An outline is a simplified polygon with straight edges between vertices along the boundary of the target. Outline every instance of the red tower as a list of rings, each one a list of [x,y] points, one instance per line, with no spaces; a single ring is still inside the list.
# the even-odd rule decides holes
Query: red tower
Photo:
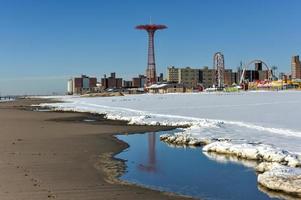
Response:
[[[154,50],[154,34],[156,30],[162,29],[166,29],[168,27],[164,25],[148,24],[146,25],[142,25],[136,26],[136,29],[142,30],[146,30],[148,34],[148,61],[146,73],[147,79],[147,85],[149,85],[153,84],[157,82],[156,73],[155,57]]]

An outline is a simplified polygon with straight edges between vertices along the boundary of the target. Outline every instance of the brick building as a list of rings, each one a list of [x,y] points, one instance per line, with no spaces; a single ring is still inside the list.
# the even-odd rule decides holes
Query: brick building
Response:
[[[87,93],[92,92],[96,89],[97,79],[98,78],[93,77],[85,76],[87,75],[83,75],[80,77],[76,77],[68,81],[68,93],[71,94],[83,94]],[[72,91],[70,90],[71,88],[70,84],[71,86],[72,84]]]
[[[291,75],[292,79],[301,79],[301,66],[299,56],[293,56],[291,62]]]
[[[101,79],[101,83],[103,88],[106,89],[110,88],[111,89],[118,89],[122,88],[123,82],[122,83],[122,78],[116,78],[116,73],[114,72],[112,73],[111,73],[110,77],[106,77],[106,75]]]

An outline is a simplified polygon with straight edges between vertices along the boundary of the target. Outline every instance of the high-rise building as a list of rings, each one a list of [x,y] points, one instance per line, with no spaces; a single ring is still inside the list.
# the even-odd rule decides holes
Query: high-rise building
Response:
[[[161,83],[165,80],[164,79],[163,73],[159,73],[161,74],[157,77],[157,82]]]
[[[291,62],[291,71],[292,69],[291,73],[292,73],[291,75],[292,79],[301,79],[301,66],[299,56],[293,56]]]
[[[123,81],[122,87],[125,88],[132,88],[132,81],[128,81],[124,80]]]
[[[202,69],[201,68],[202,78],[200,81],[200,82],[205,88],[209,88],[211,87],[215,84],[216,70],[214,69],[209,69],[207,66]]]
[[[173,66],[167,68],[167,81],[173,83],[180,83],[185,85],[186,87],[191,88],[195,88],[200,81],[200,70],[198,69],[194,69],[189,67],[183,68],[177,68]]]
[[[116,89],[122,88],[122,78],[116,78],[116,73],[115,72],[111,73],[111,76],[107,78],[105,74],[104,76],[101,80],[102,87],[105,89],[109,88],[113,89],[111,88],[118,88]]]
[[[134,77],[132,80],[132,87],[137,88],[143,88],[145,85],[147,80],[146,76],[142,75],[137,76],[139,77]]]
[[[70,88],[72,84],[72,86],[72,94],[84,94],[84,93],[93,92],[96,87],[97,81],[98,80],[94,77],[89,77],[85,75],[80,76],[82,77],[75,77],[72,81],[72,83],[71,84],[71,80],[68,81],[68,93],[70,93],[71,95],[71,91]]]
[[[186,87],[191,88],[195,88],[199,82],[199,69],[193,69],[189,67],[185,67],[187,68],[180,68],[178,72],[179,72],[178,75],[179,78],[178,83],[181,83],[185,85]]]
[[[132,80],[132,87],[136,88],[140,88],[141,86],[141,79],[138,77],[134,77]]]
[[[167,68],[167,81],[171,83],[176,83],[183,84],[188,88],[196,88],[199,84],[203,86],[205,88],[209,88],[216,84],[216,70],[214,69],[210,69],[206,66],[202,68],[204,69],[185,67],[187,68],[178,68],[173,66]],[[237,83],[237,73],[232,72],[232,69],[223,69],[223,81],[224,85],[229,86],[230,86],[234,83]]]

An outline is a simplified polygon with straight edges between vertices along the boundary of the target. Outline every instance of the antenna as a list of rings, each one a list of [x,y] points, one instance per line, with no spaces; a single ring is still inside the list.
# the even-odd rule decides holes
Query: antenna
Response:
[[[149,20],[150,18],[150,24],[152,24],[152,17],[150,16]]]

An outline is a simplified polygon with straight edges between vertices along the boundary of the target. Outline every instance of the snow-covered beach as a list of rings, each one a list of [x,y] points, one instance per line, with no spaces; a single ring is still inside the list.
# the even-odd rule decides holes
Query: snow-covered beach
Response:
[[[209,93],[174,94],[154,95],[149,94],[143,95],[136,95],[117,97],[102,97],[88,98],[68,96],[58,97],[65,102],[61,103],[45,104],[40,106],[50,107],[56,110],[99,113],[100,114],[106,114],[106,118],[113,119],[126,120],[133,124],[187,126],[187,128],[179,128],[176,135],[167,136],[179,140],[187,139],[187,145],[192,140],[208,144],[203,149],[204,151],[228,154],[246,159],[265,161],[272,163],[280,163],[285,169],[281,171],[280,167],[266,167],[263,174],[259,175],[258,181],[265,186],[272,189],[296,193],[301,193],[300,188],[294,186],[297,182],[289,180],[299,178],[299,182],[301,175],[300,170],[288,170],[289,168],[293,169],[301,166],[301,125],[299,118],[301,111],[301,92],[296,91],[284,92],[251,92],[229,93]],[[293,183],[285,188],[277,187],[279,182],[286,178],[287,182]],[[269,179],[269,174],[273,174],[273,180]],[[289,186],[290,190],[286,190]]]
[[[0,103],[8,102],[16,100],[14,99],[0,99]]]

